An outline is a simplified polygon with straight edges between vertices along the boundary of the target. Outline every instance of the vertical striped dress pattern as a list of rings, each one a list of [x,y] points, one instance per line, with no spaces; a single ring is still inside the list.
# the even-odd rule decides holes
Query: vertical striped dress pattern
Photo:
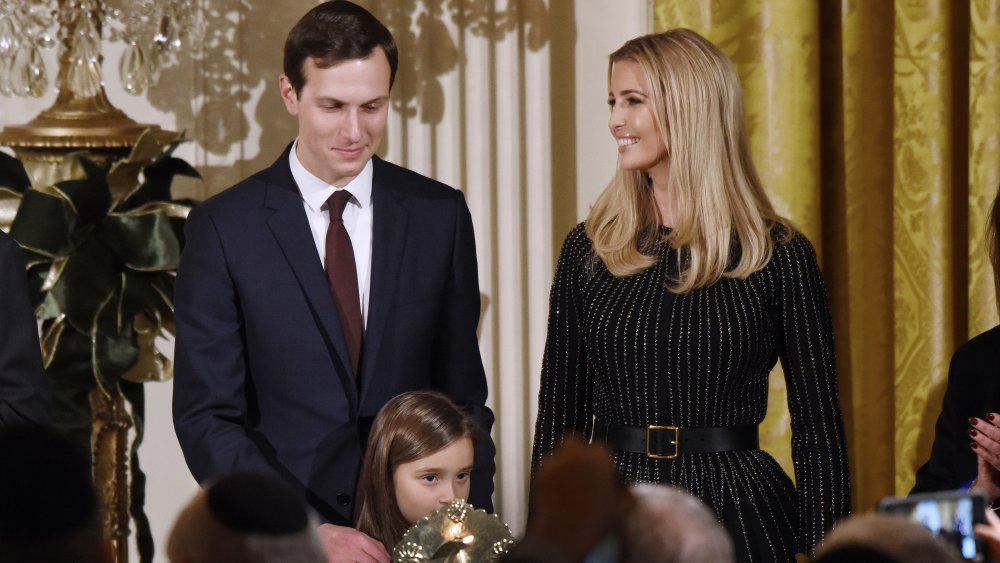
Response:
[[[778,231],[772,261],[744,280],[724,278],[713,285],[684,294],[673,294],[667,287],[678,271],[678,251],[661,241],[652,248],[659,263],[636,275],[615,278],[596,257],[582,223],[566,237],[551,290],[547,340],[543,363],[533,455],[534,467],[571,431],[589,438],[593,420],[642,427],[655,424],[694,428],[757,425],[765,418],[769,373],[780,357],[785,372],[792,429],[792,452],[797,488],[770,455],[760,450],[683,454],[676,460],[649,459],[643,453],[617,452],[613,459],[625,481],[670,483],[686,489],[709,505],[733,537],[739,561],[794,561],[794,552],[809,552],[835,521],[849,512],[850,487],[845,440],[838,398],[832,327],[825,287],[811,242],[797,232],[786,242]]]

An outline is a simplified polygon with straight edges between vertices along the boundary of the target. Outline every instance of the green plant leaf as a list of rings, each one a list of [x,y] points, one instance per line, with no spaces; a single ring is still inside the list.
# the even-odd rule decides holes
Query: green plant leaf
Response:
[[[118,289],[120,282],[114,257],[109,248],[99,242],[95,236],[87,240],[68,260],[60,276],[53,286],[51,292],[61,311],[65,312],[67,321],[76,331],[89,335],[96,322],[98,313],[112,294]]]
[[[130,512],[135,522],[136,528],[136,544],[140,563],[149,563],[153,560],[154,550],[154,545],[149,521],[144,509],[146,477],[142,470],[138,455],[139,448],[144,439],[145,419],[145,406],[144,387],[140,384],[122,380],[120,386],[123,395],[130,405],[135,437],[130,447],[130,472],[132,477],[130,485]]]
[[[143,168],[161,155],[164,149],[147,129],[139,138],[127,158],[115,162],[110,169],[108,175],[108,183],[110,191],[119,197],[126,196],[136,189],[140,184],[139,176]]]
[[[40,262],[27,265],[26,273],[29,297],[29,301],[33,307],[37,307],[44,299],[47,292],[43,291],[43,285],[47,276],[51,262]]]
[[[151,163],[143,169],[144,182],[133,192],[129,194],[119,207],[120,210],[130,210],[155,201],[170,201],[172,197],[170,189],[174,176],[179,175],[197,178],[201,178],[200,174],[189,164],[184,160],[170,156],[167,156]]]
[[[120,260],[130,269],[142,271],[159,271],[176,269],[179,263],[181,252],[181,241],[177,239],[169,217],[162,213],[149,213],[138,215],[115,214],[108,215],[100,229],[99,236],[117,255]]]
[[[149,278],[152,288],[155,292],[157,298],[150,301],[146,310],[146,313],[156,320],[157,325],[169,331],[173,331],[173,303],[172,299],[174,286],[175,274],[171,272],[169,273],[159,273]]]
[[[86,173],[86,179],[80,179],[68,180],[56,183],[54,188],[64,195],[70,202],[77,214],[81,223],[85,225],[91,225],[99,223],[108,212],[112,201],[104,169],[86,157],[78,156],[79,161]]]
[[[117,389],[122,376],[137,362],[139,349],[131,317],[125,319],[120,313],[121,294],[113,294],[102,304],[91,332],[91,337],[93,344],[93,361],[94,375],[98,384],[106,392],[110,394]]]
[[[88,360],[85,371],[73,371],[74,378],[66,375],[71,371],[67,365],[48,372],[53,381],[52,392],[52,424],[55,429],[75,443],[80,451],[86,453],[87,459],[91,460],[92,417],[89,399],[90,392],[96,384],[91,373]],[[89,344],[89,340],[84,338],[85,343]],[[75,377],[78,374],[84,377]],[[89,355],[85,358],[89,360]]]
[[[123,296],[121,311],[122,317],[134,318],[137,314],[144,313],[158,325],[160,320],[158,305],[162,300],[159,293],[153,285],[152,279],[161,274],[131,271],[126,271],[123,275]]]
[[[46,328],[43,332],[43,341],[52,345],[51,356],[45,367],[47,372],[57,384],[65,384],[93,388],[94,380],[92,368],[92,344],[89,336],[76,331],[70,326],[58,320],[47,324]],[[53,338],[48,337],[52,331],[58,333],[58,338]]]
[[[53,194],[32,189],[25,192],[20,206],[11,226],[10,235],[23,247],[32,252],[51,258],[69,255],[91,231],[80,226],[76,214],[67,200]]]
[[[30,178],[25,169],[22,162],[18,159],[0,151],[0,187],[16,193],[22,193],[31,187],[31,183]]]

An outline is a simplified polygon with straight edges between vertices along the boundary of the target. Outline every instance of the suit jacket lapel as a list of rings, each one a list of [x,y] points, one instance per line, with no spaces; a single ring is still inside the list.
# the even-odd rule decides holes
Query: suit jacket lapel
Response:
[[[382,339],[397,293],[399,269],[405,244],[408,215],[401,201],[405,196],[398,186],[389,185],[391,181],[385,176],[385,167],[376,156],[374,164],[372,197],[373,201],[373,242],[368,317],[362,348],[361,401],[363,401],[374,376]]]
[[[275,211],[267,220],[267,224],[283,252],[306,297],[310,304],[317,324],[331,350],[331,358],[337,375],[353,405],[357,405],[357,393],[356,382],[350,367],[349,355],[328,281],[319,259],[304,210],[302,200],[288,166],[288,151],[272,166],[266,193],[264,206]]]

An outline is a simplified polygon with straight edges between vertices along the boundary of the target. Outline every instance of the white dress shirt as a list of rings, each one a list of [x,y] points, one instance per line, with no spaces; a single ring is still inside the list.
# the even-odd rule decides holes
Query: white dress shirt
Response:
[[[352,181],[342,188],[338,188],[323,181],[305,169],[296,155],[297,139],[290,152],[289,161],[292,175],[298,186],[302,195],[305,211],[321,263],[325,265],[326,251],[326,236],[330,220],[326,201],[338,189],[348,190],[353,197],[349,200],[343,214],[344,224],[350,238],[356,262],[359,295],[362,312],[363,329],[367,326],[368,298],[370,291],[370,270],[371,264],[373,215],[371,194],[372,190],[373,167],[372,160],[368,161],[360,173]]]

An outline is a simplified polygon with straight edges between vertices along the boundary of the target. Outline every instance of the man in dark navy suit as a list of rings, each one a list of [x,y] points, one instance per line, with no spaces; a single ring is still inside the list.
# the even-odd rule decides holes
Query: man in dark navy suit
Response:
[[[352,528],[357,476],[371,421],[388,399],[406,390],[431,389],[442,391],[467,410],[480,430],[470,501],[491,511],[495,450],[489,435],[494,416],[486,406],[487,385],[476,336],[480,307],[474,237],[470,214],[461,192],[374,156],[383,136],[398,57],[392,34],[369,13],[351,2],[335,0],[316,6],[295,25],[286,40],[280,90],[287,111],[298,119],[298,136],[273,165],[199,205],[188,218],[186,247],[178,273],[175,295],[177,334],[174,401],[174,426],[192,474],[202,483],[238,470],[274,473],[301,490],[326,522],[319,530],[331,561],[388,561],[387,547]]]
[[[51,386],[43,368],[38,336],[38,325],[29,301],[24,260],[17,243],[4,233],[0,231],[0,426],[31,423],[48,425],[51,421]]]

